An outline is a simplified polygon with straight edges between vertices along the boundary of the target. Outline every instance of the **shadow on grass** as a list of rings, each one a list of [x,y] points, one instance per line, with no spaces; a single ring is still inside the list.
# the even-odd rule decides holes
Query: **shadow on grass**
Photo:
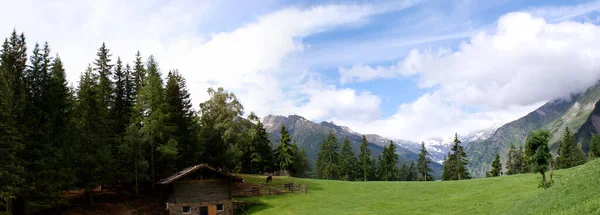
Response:
[[[234,214],[239,215],[251,214],[257,212],[268,209],[274,207],[261,201],[253,199],[252,200],[248,199],[244,199],[246,200],[239,200],[234,202]]]

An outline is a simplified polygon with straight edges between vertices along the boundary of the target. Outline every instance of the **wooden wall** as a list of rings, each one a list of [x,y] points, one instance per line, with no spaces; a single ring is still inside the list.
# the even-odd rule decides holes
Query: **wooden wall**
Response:
[[[170,201],[174,203],[196,203],[208,201],[229,200],[230,198],[230,183],[228,179],[217,179],[213,180],[204,180],[184,181],[180,181],[173,183],[173,192]]]

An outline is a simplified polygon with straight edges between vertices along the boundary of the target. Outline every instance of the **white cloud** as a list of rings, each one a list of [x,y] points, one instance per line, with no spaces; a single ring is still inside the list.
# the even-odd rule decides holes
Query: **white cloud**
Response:
[[[384,136],[407,140],[418,141],[422,141],[433,138],[442,138],[453,135],[455,132],[462,133],[466,133],[478,130],[489,129],[506,123],[510,120],[523,116],[538,107],[544,103],[537,103],[526,106],[513,106],[503,110],[498,110],[484,111],[471,113],[451,103],[445,102],[437,92],[430,94],[425,94],[414,102],[400,105],[397,112],[393,116],[383,119],[366,122],[360,122],[338,118],[330,119],[339,124],[345,125],[361,133],[372,133]]]
[[[389,67],[372,67],[357,65],[348,70],[340,69],[341,81],[346,82],[354,80],[362,81],[380,78],[402,76],[413,76],[417,78],[419,87],[433,90],[414,102],[400,105],[398,111],[394,116],[368,124],[356,125],[358,131],[384,133],[393,137],[405,138],[416,140],[428,135],[437,136],[457,132],[466,132],[486,128],[497,123],[510,121],[522,116],[547,101],[559,98],[567,98],[570,94],[580,93],[600,79],[600,43],[597,42],[600,37],[600,27],[589,23],[572,22],[548,23],[543,18],[535,17],[528,13],[509,13],[498,19],[496,31],[490,34],[480,33],[472,37],[469,42],[462,42],[457,50],[441,49],[437,51],[427,50],[414,50],[403,60]],[[477,111],[467,111],[473,108]]]
[[[171,69],[178,69],[187,80],[194,106],[208,98],[206,91],[207,87],[222,87],[235,93],[248,111],[254,111],[261,116],[272,113],[289,114],[302,113],[315,120],[328,116],[352,115],[352,119],[372,119],[378,116],[380,99],[368,92],[341,88],[311,80],[307,82],[305,76],[308,72],[308,66],[292,57],[302,53],[308,45],[301,42],[304,37],[344,26],[352,27],[365,24],[371,15],[404,9],[418,3],[418,1],[400,1],[393,4],[383,4],[379,5],[363,4],[340,5],[336,4],[314,6],[303,8],[290,7],[263,15],[241,26],[229,27],[232,31],[214,33],[202,26],[214,26],[216,23],[205,23],[215,18],[205,16],[231,16],[221,2],[209,1],[131,1],[125,2],[110,0],[106,1],[12,1],[0,4],[8,8],[24,8],[24,10],[6,10],[0,19],[0,27],[2,35],[8,36],[13,28],[26,33],[30,47],[36,41],[48,41],[54,51],[59,53],[64,62],[69,80],[76,85],[82,71],[94,60],[97,48],[105,41],[113,56],[113,63],[119,55],[126,62],[131,62],[138,49],[146,57],[152,53],[159,62],[163,73]],[[371,103],[366,108],[357,107],[363,99]],[[340,103],[336,105],[321,99],[336,98]],[[216,7],[222,11],[214,11]]]

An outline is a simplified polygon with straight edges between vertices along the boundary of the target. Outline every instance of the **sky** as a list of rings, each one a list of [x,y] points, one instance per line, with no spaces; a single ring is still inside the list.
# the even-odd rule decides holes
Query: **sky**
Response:
[[[371,1],[291,1],[263,0],[257,1],[203,0],[88,1],[84,0],[62,1],[0,0],[0,7],[9,9],[0,14],[0,36],[8,37],[13,29],[25,33],[30,50],[36,42],[48,42],[54,54],[58,54],[65,65],[69,81],[76,87],[81,74],[94,59],[97,49],[105,42],[115,62],[117,57],[131,64],[138,50],[146,58],[151,55],[157,58],[163,75],[176,68],[186,78],[194,107],[208,98],[207,89],[221,87],[235,94],[245,107],[246,114],[253,112],[259,116],[296,114],[316,122],[331,121],[361,133],[375,133],[386,137],[416,141],[452,136],[455,132],[465,133],[494,128],[523,116],[549,101],[564,98],[583,91],[600,79],[600,1],[531,1],[509,0],[486,1],[464,0],[443,1],[421,0]]]

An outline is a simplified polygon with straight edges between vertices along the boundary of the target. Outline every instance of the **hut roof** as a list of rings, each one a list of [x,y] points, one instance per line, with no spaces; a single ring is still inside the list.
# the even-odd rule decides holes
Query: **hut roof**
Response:
[[[228,172],[222,171],[211,166],[207,164],[200,164],[190,167],[189,167],[172,175],[167,178],[161,180],[156,184],[169,184],[197,170],[202,169],[208,170],[210,171],[229,178],[232,180],[237,181],[242,181],[244,180],[240,177]]]

